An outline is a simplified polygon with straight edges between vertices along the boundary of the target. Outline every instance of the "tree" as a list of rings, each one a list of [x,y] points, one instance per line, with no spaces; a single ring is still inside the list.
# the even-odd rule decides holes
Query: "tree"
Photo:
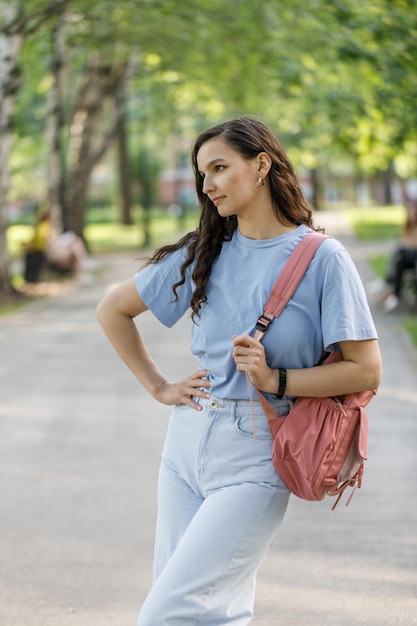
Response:
[[[175,76],[175,82],[184,80],[185,72],[196,73],[193,54],[197,49],[195,38],[190,37],[191,30],[195,28],[195,9],[206,8],[206,2],[195,0],[192,4],[179,7],[170,1],[128,3],[122,6],[103,0],[92,7],[85,5],[72,5],[73,12],[70,17],[74,27],[67,30],[68,43],[79,50],[78,59],[86,59],[83,69],[74,73],[72,83],[75,88],[80,84],[78,95],[73,103],[73,111],[69,125],[65,185],[65,225],[82,236],[87,195],[90,177],[94,167],[103,156],[113,139],[118,138],[120,175],[125,203],[124,213],[126,222],[130,220],[127,209],[129,185],[126,174],[128,148],[125,144],[125,96],[130,77],[134,74],[132,60],[136,55],[130,55],[130,48],[135,51],[138,40],[142,56],[147,51],[162,60],[159,70],[166,76]],[[209,18],[201,14],[208,23],[206,39],[214,47],[213,30],[216,16],[210,14]],[[121,68],[126,68],[126,75],[116,77]],[[219,10],[225,18],[223,6],[219,1]],[[165,101],[171,80],[167,79]],[[172,128],[175,118],[169,110]],[[224,19],[218,23],[228,23]],[[229,27],[222,27],[227,32]],[[245,30],[250,31],[248,24]]]
[[[49,96],[50,163],[48,171],[55,174],[49,185],[51,202],[57,204],[59,176],[66,184],[64,224],[82,234],[89,178],[98,160],[117,136],[120,148],[120,169],[126,172],[126,154],[133,151],[124,139],[141,144],[152,128],[155,148],[164,151],[164,138],[171,134],[188,140],[208,124],[243,113],[261,116],[276,129],[292,159],[318,174],[330,162],[350,165],[371,174],[390,169],[397,156],[416,153],[415,72],[417,21],[411,0],[374,0],[368,4],[358,0],[279,0],[265,0],[261,8],[251,0],[190,0],[186,3],[175,0],[127,0],[121,4],[110,0],[60,0],[26,0],[24,11],[20,2],[6,2],[4,6],[19,6],[19,16],[2,20],[2,34],[20,33],[19,49],[31,34],[31,72],[51,72],[44,67],[45,42],[54,38],[54,76]],[[9,81],[9,111],[13,110],[13,75],[16,87],[21,78],[9,62]],[[64,49],[69,87],[63,98],[60,84]],[[64,9],[68,10],[65,31],[66,47],[59,43],[61,30],[58,19]],[[140,65],[132,69],[132,52],[139,51]],[[129,185],[125,175],[123,187],[127,198]],[[66,106],[64,127],[62,110]],[[1,163],[9,162],[6,154]]]
[[[56,0],[47,4],[43,9],[39,9],[29,13],[20,0],[13,0],[1,3],[0,54],[0,292],[11,293],[13,289],[11,283],[9,269],[9,261],[6,238],[6,220],[5,211],[7,195],[9,187],[9,161],[13,121],[13,112],[16,94],[21,84],[20,53],[25,39],[35,32],[48,20],[60,14],[70,0]]]
[[[46,127],[47,133],[47,169],[48,207],[56,227],[66,223],[65,178],[65,160],[63,140],[63,134],[65,123],[65,92],[64,88],[66,72],[68,61],[68,51],[65,40],[66,20],[66,14],[64,10],[57,20],[51,27],[51,71],[53,78],[48,95],[48,115]]]
[[[67,218],[68,229],[72,230],[82,237],[83,233],[86,202],[90,178],[93,170],[103,157],[109,146],[116,136],[120,126],[120,119],[124,116],[122,103],[132,64],[127,61],[109,66],[98,52],[90,57],[79,93],[71,124],[69,147],[66,203],[70,208]],[[111,112],[109,116],[110,121],[105,132],[99,126],[103,103],[106,99],[110,100]],[[116,101],[120,102],[117,108],[113,106]]]
[[[1,8],[3,20],[2,28],[0,32],[0,151],[0,291],[11,292],[12,288],[8,269],[9,261],[7,252],[5,203],[9,186],[9,174],[8,167],[11,139],[12,115],[15,96],[20,84],[21,78],[18,63],[19,54],[23,43],[24,36],[18,26],[21,9],[20,2],[4,3]]]

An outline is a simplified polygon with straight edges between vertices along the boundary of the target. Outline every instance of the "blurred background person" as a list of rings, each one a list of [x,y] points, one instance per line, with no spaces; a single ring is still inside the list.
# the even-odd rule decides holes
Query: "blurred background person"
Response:
[[[91,278],[86,272],[94,268],[96,264],[90,257],[82,240],[74,231],[66,231],[59,234],[54,227],[50,212],[42,212],[34,226],[33,238],[25,246],[25,264],[24,277],[26,282],[34,283],[39,282],[43,270],[48,268],[59,273],[72,273],[82,282],[86,282],[86,278]]]
[[[386,277],[386,284],[390,291],[383,302],[383,306],[386,312],[392,311],[398,308],[402,300],[404,283],[404,273],[408,270],[414,271],[414,286],[417,294],[417,197],[413,198],[407,198],[405,202],[406,214],[406,221],[403,227],[401,242],[394,252],[390,260]]]

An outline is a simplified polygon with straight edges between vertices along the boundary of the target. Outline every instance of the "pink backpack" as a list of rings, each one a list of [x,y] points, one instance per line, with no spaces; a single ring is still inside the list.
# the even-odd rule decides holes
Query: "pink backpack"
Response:
[[[361,487],[365,459],[367,459],[368,422],[365,407],[377,391],[367,391],[334,398],[316,398],[300,397],[296,399],[290,413],[284,418],[277,417],[272,407],[263,394],[257,390],[260,402],[267,417],[273,440],[272,462],[275,468],[286,486],[294,495],[307,500],[321,500],[327,495],[338,497],[332,509],[334,509],[347,486]],[[305,236],[291,255],[277,279],[262,315],[258,321],[254,336],[260,341],[272,320],[280,314],[295,291],[317,249],[328,236],[314,232]],[[342,359],[341,353],[330,353],[321,364],[324,368],[326,364]],[[353,491],[346,505],[348,505],[353,495]]]

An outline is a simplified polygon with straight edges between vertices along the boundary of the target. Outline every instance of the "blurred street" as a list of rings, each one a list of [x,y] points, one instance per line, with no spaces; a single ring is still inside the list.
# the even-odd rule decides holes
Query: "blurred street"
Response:
[[[135,626],[137,613],[150,585],[155,517],[157,471],[170,409],[150,399],[114,353],[95,319],[95,307],[108,287],[132,275],[138,267],[134,253],[103,258],[104,271],[92,283],[34,303],[0,319],[0,626]],[[384,360],[383,384],[368,410],[370,422],[369,460],[366,465],[363,489],[356,492],[349,508],[344,507],[345,497],[334,512],[330,511],[333,500],[310,504],[292,497],[287,515],[260,572],[253,626],[410,626],[417,623],[417,353],[400,326],[398,314],[384,314],[370,296]],[[140,320],[141,331],[153,355],[168,377],[179,378],[196,367],[188,352],[190,321],[186,318],[172,330],[161,327],[148,312]],[[340,215],[319,213],[315,220],[347,244],[366,285],[374,277],[366,261],[368,247],[354,240]]]

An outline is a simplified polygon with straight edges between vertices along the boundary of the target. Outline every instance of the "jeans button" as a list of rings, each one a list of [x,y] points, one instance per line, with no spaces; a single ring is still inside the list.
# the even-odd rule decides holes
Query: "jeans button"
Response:
[[[209,406],[211,407],[209,408],[217,408],[218,405],[216,400],[210,400]]]

